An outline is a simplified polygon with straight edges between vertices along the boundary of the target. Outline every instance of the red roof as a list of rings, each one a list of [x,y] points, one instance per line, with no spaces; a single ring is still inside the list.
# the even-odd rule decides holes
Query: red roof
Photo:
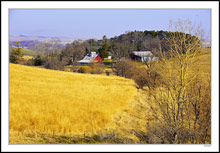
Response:
[[[99,61],[102,65],[102,58],[98,55],[93,59],[97,61]]]

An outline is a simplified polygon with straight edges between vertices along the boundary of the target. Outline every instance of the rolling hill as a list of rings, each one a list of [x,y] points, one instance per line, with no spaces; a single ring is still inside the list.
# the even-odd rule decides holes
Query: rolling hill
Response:
[[[31,49],[26,49],[22,48],[22,53],[26,56],[35,56],[37,54],[36,51],[30,50]],[[10,53],[13,49],[15,47],[9,47],[9,55]]]
[[[24,138],[31,134],[36,134],[34,135],[42,134],[57,135],[72,134],[95,133],[102,129],[113,127],[113,116],[119,112],[123,111],[133,99],[136,93],[135,83],[131,80],[114,76],[106,76],[86,74],[81,74],[50,70],[39,68],[13,64],[10,63],[10,75],[9,82],[10,86],[9,103],[10,111],[9,109],[10,116],[9,120],[10,132],[10,143],[29,143]]]

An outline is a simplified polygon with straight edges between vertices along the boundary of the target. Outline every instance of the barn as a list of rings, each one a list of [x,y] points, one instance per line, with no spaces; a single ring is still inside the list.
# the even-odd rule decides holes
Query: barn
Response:
[[[102,58],[97,54],[95,53],[97,52],[90,52],[92,53],[88,53],[82,60],[78,61],[78,64],[81,65],[90,65],[88,64],[98,63],[102,64]]]
[[[155,60],[158,58],[156,57],[155,57],[151,51],[134,51],[130,54],[129,55],[130,59],[135,61],[142,62],[146,62],[151,60]]]

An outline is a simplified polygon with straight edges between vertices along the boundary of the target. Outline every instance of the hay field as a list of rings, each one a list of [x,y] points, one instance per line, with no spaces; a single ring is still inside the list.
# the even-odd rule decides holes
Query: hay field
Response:
[[[13,64],[10,63],[9,76],[9,123],[10,143],[26,143],[25,141],[21,141],[23,137],[29,134],[49,134],[53,135],[76,134],[82,134],[86,132],[95,133],[100,130],[114,127],[113,119],[114,115],[119,114],[124,110],[133,99],[136,93],[136,89],[133,81],[119,77],[113,76],[106,76],[86,74],[82,74],[66,72],[50,70],[39,68]]]

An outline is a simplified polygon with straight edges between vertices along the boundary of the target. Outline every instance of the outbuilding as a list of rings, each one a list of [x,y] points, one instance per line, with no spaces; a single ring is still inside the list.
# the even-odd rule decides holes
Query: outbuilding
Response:
[[[144,62],[157,60],[157,56],[156,58],[151,51],[133,51],[129,56],[131,60],[137,61],[140,62]]]

